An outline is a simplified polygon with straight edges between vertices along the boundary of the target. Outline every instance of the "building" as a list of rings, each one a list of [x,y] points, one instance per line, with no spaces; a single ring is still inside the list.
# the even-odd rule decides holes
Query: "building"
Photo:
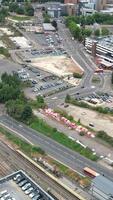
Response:
[[[38,196],[36,199],[52,200],[56,200],[53,198],[46,192],[35,182],[24,172],[21,170],[0,179],[0,199],[4,199],[4,200],[8,199],[21,200],[31,200],[33,197]],[[23,181],[23,186],[22,184]],[[21,186],[20,184],[21,182]]]
[[[107,0],[96,0],[95,3],[95,8],[97,11],[104,10],[106,6],[107,2]]]
[[[43,23],[43,27],[44,31],[56,31],[55,27],[52,26],[51,23]]]
[[[109,61],[107,62],[113,63],[113,37],[112,35],[110,36],[106,37],[98,39],[99,40],[95,40],[90,38],[86,38],[85,41],[85,48],[87,52],[92,54],[94,57],[97,56],[103,59],[104,60]]]
[[[95,200],[95,198],[101,200],[113,200],[113,182],[103,176],[100,175],[93,179],[90,190],[91,193],[94,198]]]
[[[61,16],[61,11],[62,11],[61,7],[61,3],[57,2],[56,3],[54,2],[47,2],[46,5],[46,9],[48,14],[53,18],[57,18]]]

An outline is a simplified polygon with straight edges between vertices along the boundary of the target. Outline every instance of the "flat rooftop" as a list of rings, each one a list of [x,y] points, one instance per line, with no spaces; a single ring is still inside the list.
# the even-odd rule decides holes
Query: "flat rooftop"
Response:
[[[43,23],[44,32],[45,31],[55,31],[55,28],[50,24],[52,23]]]
[[[32,193],[36,194],[34,196],[34,197],[38,195],[38,193],[40,197],[35,199],[38,200],[54,200],[54,198],[53,198],[47,193],[36,183],[24,172],[21,170],[0,179],[0,197],[3,197],[3,200],[29,200],[34,199],[29,196]],[[19,183],[23,181],[24,180],[28,181],[24,184],[24,187],[26,183],[30,183],[31,185],[27,189],[23,191],[22,188],[22,186],[19,186]],[[29,190],[30,187],[34,188],[33,189],[29,194],[26,194],[26,191]],[[20,175],[20,179],[21,181],[18,183],[19,178],[17,178],[15,181],[14,178],[19,176],[16,175]]]

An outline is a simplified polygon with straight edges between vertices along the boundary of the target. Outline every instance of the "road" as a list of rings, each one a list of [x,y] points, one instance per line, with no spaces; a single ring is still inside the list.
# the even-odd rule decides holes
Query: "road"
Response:
[[[98,172],[105,175],[108,178],[112,180],[113,180],[113,172],[94,162],[82,156],[76,152],[73,151],[56,142],[40,133],[28,127],[23,124],[21,124],[8,116],[0,116],[0,121],[1,123],[14,131],[16,131],[16,133],[13,133],[21,137],[22,137],[26,140],[28,140],[35,145],[37,145],[41,147],[47,154],[53,157],[59,161],[63,163],[71,168],[80,172],[83,173],[83,168],[86,166],[88,166],[92,168]]]
[[[91,149],[95,149],[95,151],[97,154],[98,155],[106,157],[109,155],[110,155],[110,159],[113,160],[113,148],[111,148],[100,143],[96,140],[93,137],[93,139],[86,136],[82,137],[79,134],[76,130],[71,130],[65,125],[53,119],[42,113],[35,110],[34,109],[34,114],[39,118],[43,119],[47,124],[54,128],[55,128],[61,132],[65,133],[65,135],[69,136],[75,139],[76,140],[77,140],[81,141],[84,145],[89,147]]]
[[[79,86],[78,87],[74,87],[65,91],[63,91],[59,93],[46,98],[46,101],[50,107],[54,108],[57,105],[63,102],[65,98],[66,94],[70,94],[72,96],[79,97],[88,95],[96,91],[100,88],[102,88],[104,80],[104,75],[101,75],[99,76],[101,81],[98,89],[96,86],[96,88],[94,87],[93,86],[91,81],[95,71],[96,67],[96,66],[92,61],[90,58],[90,56],[85,52],[84,47],[84,46],[77,41],[75,39],[74,41],[71,39],[72,37],[69,31],[65,26],[64,24],[59,23],[58,26],[58,30],[59,34],[62,39],[62,42],[64,47],[70,56],[70,57],[72,56],[79,64],[84,70],[84,75],[82,80]],[[53,101],[52,100],[56,95],[57,97],[57,99]],[[75,94],[79,92],[81,94],[78,96]],[[84,88],[80,88],[83,86],[84,86]]]

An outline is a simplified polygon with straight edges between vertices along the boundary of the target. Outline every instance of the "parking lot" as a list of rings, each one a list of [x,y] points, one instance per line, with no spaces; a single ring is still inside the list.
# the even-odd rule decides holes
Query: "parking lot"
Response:
[[[38,185],[22,171],[19,171],[15,173],[8,176],[7,177],[0,180],[0,199],[3,200],[28,200],[32,199],[33,200],[55,200],[50,196]]]
[[[36,95],[41,95],[46,96],[52,93],[58,92],[58,91],[67,89],[68,88],[72,86],[66,82],[62,80],[58,77],[54,75],[36,68],[30,67],[30,65],[25,66],[27,67],[20,69],[19,69],[14,73],[18,73],[19,78],[23,81],[30,81],[32,86],[26,89],[25,88],[25,93],[28,98],[36,98]]]
[[[108,110],[110,110],[108,109],[113,110],[113,96],[112,96],[107,93],[101,92],[97,92],[99,93],[93,93],[86,97],[81,98],[77,98],[78,100],[82,100],[88,103],[93,106],[101,106],[107,108]]]

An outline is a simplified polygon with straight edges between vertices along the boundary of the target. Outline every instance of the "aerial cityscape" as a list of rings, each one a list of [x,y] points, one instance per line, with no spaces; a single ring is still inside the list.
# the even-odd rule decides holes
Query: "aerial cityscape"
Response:
[[[113,0],[13,0],[0,0],[0,200],[113,200]]]

